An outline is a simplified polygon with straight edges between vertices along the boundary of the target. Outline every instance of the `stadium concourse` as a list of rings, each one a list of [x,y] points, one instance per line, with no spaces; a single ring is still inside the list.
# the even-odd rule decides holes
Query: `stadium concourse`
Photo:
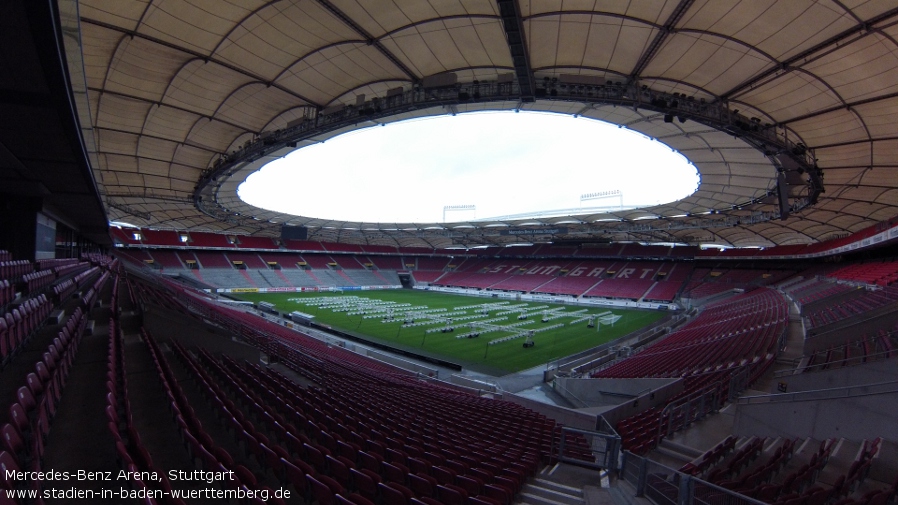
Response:
[[[898,92],[898,9],[890,2],[818,0],[671,0],[567,2],[508,0],[297,0],[268,2],[51,0],[7,0],[0,12],[0,349],[0,503],[240,503],[512,505],[673,504],[887,505],[898,501],[898,192]],[[259,208],[240,201],[236,188],[266,163],[340,134],[409,119],[482,111],[535,111],[603,120],[663,142],[693,162],[701,181],[692,196],[651,207],[446,223],[376,223],[291,215]],[[623,307],[663,313],[659,322],[599,346],[510,376],[493,377],[388,349],[229,299],[231,292],[368,292],[386,289],[443,291],[471,296],[472,302],[557,303],[599,311]]]

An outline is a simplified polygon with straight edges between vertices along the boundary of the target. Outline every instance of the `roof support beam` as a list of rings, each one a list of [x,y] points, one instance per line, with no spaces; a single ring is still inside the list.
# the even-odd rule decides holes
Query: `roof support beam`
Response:
[[[895,92],[887,94],[868,98],[849,103],[844,103],[841,105],[819,110],[799,116],[780,121],[778,125],[785,125],[813,118],[823,115],[842,110],[850,110],[856,107],[882,101],[898,98],[898,92]],[[864,139],[865,142],[876,139]]]
[[[496,0],[500,12],[513,64],[520,89],[522,102],[533,102],[535,98],[535,84],[530,62],[529,53],[519,4],[517,0]]]
[[[680,20],[688,9],[692,6],[694,0],[681,0],[658,33],[643,53],[631,72],[630,79],[635,81],[645,69],[660,49],[664,42]]]
[[[132,38],[139,38],[166,47],[220,66],[259,82],[276,88],[308,104],[318,107],[321,105],[283,86],[273,82],[268,81],[263,78],[235,65],[198,52],[136,31],[130,30],[104,22],[84,17],[79,18],[82,23],[88,24],[100,27],[130,36]]]
[[[881,14],[864,23],[859,24],[832,37],[770,68],[766,71],[762,72],[747,80],[721,95],[723,99],[728,99],[746,90],[750,89],[781,71],[788,72],[791,67],[797,64],[804,64],[806,59],[818,52],[830,47],[840,48],[842,42],[849,38],[856,36],[863,36],[867,32],[873,30],[875,25],[898,15],[898,7]]]
[[[391,52],[375,37],[369,33],[346,14],[328,0],[318,0],[323,7],[366,40],[368,44],[375,48],[408,77],[411,81],[417,82],[420,77],[416,75]]]

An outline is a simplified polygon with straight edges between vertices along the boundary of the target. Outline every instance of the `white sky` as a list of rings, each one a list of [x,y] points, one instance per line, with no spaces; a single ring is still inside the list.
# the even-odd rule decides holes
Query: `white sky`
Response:
[[[448,222],[550,210],[579,208],[581,194],[615,190],[622,190],[624,206],[647,206],[679,200],[696,191],[699,181],[697,171],[681,154],[636,132],[591,119],[545,113],[486,112],[434,117],[373,127],[338,136],[320,144],[302,148],[263,167],[238,188],[239,197],[251,205],[275,211],[316,218],[370,222],[442,222],[444,205],[476,205],[476,211],[450,211],[445,215]],[[617,205],[617,198],[583,202],[583,206]]]

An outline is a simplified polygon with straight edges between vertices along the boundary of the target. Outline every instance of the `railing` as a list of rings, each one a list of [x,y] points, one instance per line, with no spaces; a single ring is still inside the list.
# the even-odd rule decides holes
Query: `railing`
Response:
[[[719,410],[726,399],[721,398],[720,384],[712,384],[702,389],[666,406],[659,417],[658,434],[658,440],[684,429],[693,423],[702,419],[711,413]]]
[[[600,425],[605,422],[604,431],[610,430],[611,433],[585,430],[567,427],[562,427],[561,434],[555,453],[558,461],[591,468],[617,470],[619,466],[621,437],[601,417]]]
[[[699,479],[690,478],[693,501],[694,505],[766,505],[763,502],[707,482]]]
[[[891,350],[889,351],[882,351],[878,353],[832,359],[822,363],[816,363],[812,365],[808,365],[802,368],[800,366],[800,361],[805,357],[798,357],[793,360],[793,367],[777,371],[773,374],[775,378],[781,378],[795,375],[803,373],[811,373],[831,369],[830,367],[837,364],[839,368],[844,367],[852,367],[871,362],[898,357],[898,350]],[[852,344],[848,344],[834,350],[839,350],[851,346]],[[822,351],[814,354],[820,354],[824,353]]]
[[[743,391],[747,388],[751,381],[751,367],[747,365],[740,370],[731,374],[730,383],[728,391],[728,401],[735,401],[741,393]]]
[[[804,391],[789,393],[783,393],[742,397],[738,399],[738,405],[745,405],[763,403],[774,403],[808,401],[815,401],[831,399],[845,398],[898,392],[898,380],[865,385]]]
[[[552,384],[553,389],[561,389],[564,393],[562,396],[573,403],[576,408],[587,408],[591,406],[588,403],[581,399],[565,387],[563,386],[556,380]]]
[[[713,484],[628,452],[624,452],[620,475],[623,480],[635,487],[635,496],[647,498],[657,505],[768,505],[763,502]]]

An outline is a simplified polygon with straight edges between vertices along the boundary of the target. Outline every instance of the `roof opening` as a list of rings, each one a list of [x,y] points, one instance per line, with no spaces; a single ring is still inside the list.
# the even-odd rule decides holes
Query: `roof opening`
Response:
[[[682,154],[637,132],[592,119],[547,113],[480,112],[405,121],[357,130],[299,150],[270,163],[246,179],[237,192],[245,203],[269,210],[308,217],[345,221],[419,223],[488,221],[494,219],[576,215],[668,203],[693,194],[699,183],[698,171]]]

